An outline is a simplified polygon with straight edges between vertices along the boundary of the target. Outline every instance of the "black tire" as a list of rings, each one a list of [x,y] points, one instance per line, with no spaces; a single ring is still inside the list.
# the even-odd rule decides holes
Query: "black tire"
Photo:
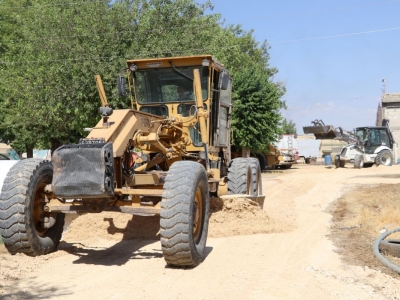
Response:
[[[289,169],[293,166],[291,165],[280,165],[280,167],[279,165],[280,169]]]
[[[252,194],[250,195],[255,196],[262,195],[262,185],[261,168],[258,160],[254,159],[250,159],[250,164],[252,175]]]
[[[356,154],[354,160],[354,168],[363,168],[364,166],[364,162],[363,155],[359,154]]]
[[[334,161],[335,165],[335,168],[340,168],[341,166],[340,157],[341,156],[337,155],[335,157],[335,163]]]
[[[261,170],[265,170],[267,167],[267,160],[264,154],[262,153],[258,153],[260,154],[256,154],[257,158],[259,161],[260,166]]]
[[[10,170],[5,178],[0,197],[0,230],[3,241],[7,249],[11,254],[22,253],[31,256],[35,256],[44,255],[55,251],[59,244],[63,229],[65,215],[61,213],[49,213],[42,210],[45,204],[44,191],[45,185],[52,183],[53,169],[51,162],[38,159],[26,159],[15,164]],[[45,227],[44,219],[47,218],[47,224],[53,223],[52,226]]]
[[[162,249],[165,260],[168,266],[187,267],[193,267],[198,265],[202,261],[206,244],[208,229],[210,205],[207,174],[204,168],[201,164],[190,161],[178,161],[173,164],[169,170],[165,180],[162,196],[160,218],[160,232]]]
[[[385,150],[380,151],[377,155],[376,160],[375,160],[377,165],[392,166],[393,164],[393,156],[390,150],[385,149]]]
[[[236,158],[231,161],[228,171],[228,194],[244,194],[252,196],[262,195],[262,187],[261,172],[258,160],[253,158]]]
[[[382,240],[379,244],[379,250],[383,253],[387,255],[389,255],[400,258],[400,240],[392,239],[388,239],[390,240]]]

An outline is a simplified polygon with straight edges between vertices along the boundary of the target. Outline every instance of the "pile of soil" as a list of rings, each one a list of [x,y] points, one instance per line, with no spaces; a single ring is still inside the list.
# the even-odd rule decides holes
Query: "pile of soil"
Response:
[[[211,200],[211,213],[209,231],[209,237],[222,237],[238,235],[258,234],[271,232],[270,220],[266,212],[261,209],[257,202],[251,200],[246,198],[230,198],[220,199],[216,198]]]
[[[68,229],[63,235],[63,240],[69,242],[88,240],[104,239],[117,241],[121,240],[142,239],[156,240],[159,239],[159,216],[146,217],[110,212],[104,212],[100,214],[88,214],[80,216],[71,222]],[[209,232],[208,237],[220,237],[266,233],[271,232],[269,224],[269,219],[266,213],[259,207],[258,203],[246,198],[241,198],[217,199],[211,199],[210,208],[211,213],[210,217]]]

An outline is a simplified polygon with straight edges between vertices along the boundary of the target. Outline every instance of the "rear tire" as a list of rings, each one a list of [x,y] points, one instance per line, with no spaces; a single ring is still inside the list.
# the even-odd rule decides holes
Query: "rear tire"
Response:
[[[381,151],[377,154],[376,160],[376,164],[378,165],[391,166],[393,165],[393,157],[392,152],[386,149]]]
[[[267,160],[264,154],[262,153],[258,153],[260,154],[256,154],[257,158],[259,161],[259,163],[261,170],[265,170],[267,166]]]
[[[210,207],[207,173],[201,164],[190,161],[178,161],[171,166],[166,177],[162,197],[160,217],[160,232],[162,249],[165,260],[168,266],[187,267],[195,267],[202,261],[206,245],[209,219],[209,205]]]
[[[231,161],[230,166],[228,170],[228,194],[246,194],[252,196],[257,196],[262,194],[262,188],[261,171],[258,160],[254,158],[236,158]]]
[[[340,168],[341,166],[340,160],[340,156],[338,155],[336,155],[335,158],[335,166],[336,168]]]
[[[354,160],[354,167],[357,168],[363,168],[364,166],[364,162],[363,155],[359,154],[356,154]]]
[[[45,212],[43,208],[46,203],[44,190],[47,184],[52,183],[53,172],[53,168],[50,161],[44,161],[40,159],[26,159],[15,164],[8,173],[3,185],[0,197],[0,230],[3,241],[7,249],[11,254],[22,253],[31,256],[45,255],[56,250],[59,244],[63,229],[65,215],[61,213],[51,213]]]
[[[262,195],[262,185],[261,168],[258,160],[253,160],[255,159],[251,160],[250,165],[252,173],[252,178],[253,176],[252,183],[252,196],[255,196]]]

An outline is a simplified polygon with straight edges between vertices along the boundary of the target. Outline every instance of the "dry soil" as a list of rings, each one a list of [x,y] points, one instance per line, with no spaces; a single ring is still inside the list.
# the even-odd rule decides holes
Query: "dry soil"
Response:
[[[204,262],[194,269],[179,269],[166,267],[158,238],[158,217],[138,217],[115,213],[90,214],[75,219],[64,234],[58,251],[49,255],[33,258],[20,254],[12,256],[0,245],[0,299],[249,299],[400,299],[399,275],[383,266],[372,254],[372,242],[380,233],[381,228],[376,228],[376,237],[373,231],[364,232],[361,225],[351,223],[355,217],[351,205],[372,197],[398,197],[400,172],[400,166],[387,167],[383,166],[360,169],[350,167],[337,169],[318,165],[295,165],[291,169],[263,174],[263,190],[266,197],[263,211],[247,199],[229,199],[225,201],[213,201],[209,235]],[[387,224],[392,227],[400,224]]]

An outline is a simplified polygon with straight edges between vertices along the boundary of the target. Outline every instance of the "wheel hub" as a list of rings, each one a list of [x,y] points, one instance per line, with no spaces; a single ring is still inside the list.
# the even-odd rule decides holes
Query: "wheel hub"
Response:
[[[202,220],[203,216],[202,201],[202,197],[201,193],[200,188],[196,189],[195,199],[193,207],[193,233],[194,241],[197,243],[200,237]]]

